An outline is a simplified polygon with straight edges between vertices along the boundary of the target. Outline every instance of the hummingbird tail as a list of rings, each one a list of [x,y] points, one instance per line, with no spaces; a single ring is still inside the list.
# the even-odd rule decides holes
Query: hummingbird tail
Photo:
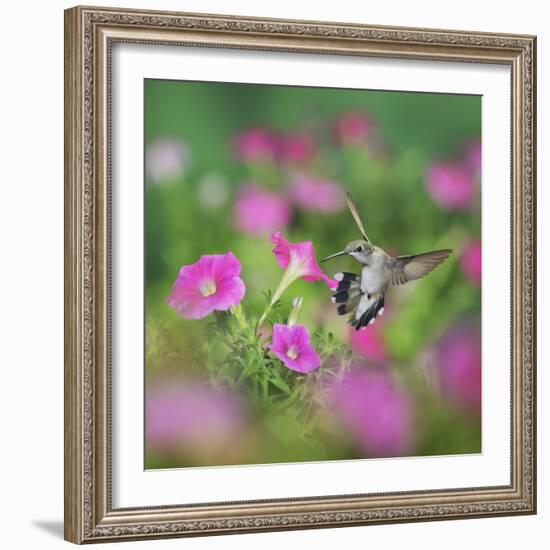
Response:
[[[375,295],[370,295],[364,294],[361,299],[356,314],[350,319],[350,323],[357,331],[375,322],[377,316],[383,314],[384,304],[384,292],[381,292]]]
[[[334,277],[339,283],[335,293],[331,297],[332,302],[338,304],[337,311],[339,315],[351,314],[348,321],[357,331],[370,324],[374,323],[378,315],[382,315],[384,307],[384,292],[380,292],[376,294],[366,294],[361,291],[361,279],[360,275],[347,272],[335,274]]]

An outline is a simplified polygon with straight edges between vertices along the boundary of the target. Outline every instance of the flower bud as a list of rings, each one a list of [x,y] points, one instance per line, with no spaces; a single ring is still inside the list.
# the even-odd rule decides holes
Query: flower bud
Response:
[[[303,297],[295,297],[292,302],[292,308],[288,318],[287,324],[289,327],[297,324],[302,307],[303,301]]]

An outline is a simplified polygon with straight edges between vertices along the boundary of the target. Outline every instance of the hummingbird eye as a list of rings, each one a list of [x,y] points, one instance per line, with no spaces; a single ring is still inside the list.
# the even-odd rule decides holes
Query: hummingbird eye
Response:
[[[363,247],[362,246],[358,246],[355,250],[355,252],[361,252],[363,251]]]

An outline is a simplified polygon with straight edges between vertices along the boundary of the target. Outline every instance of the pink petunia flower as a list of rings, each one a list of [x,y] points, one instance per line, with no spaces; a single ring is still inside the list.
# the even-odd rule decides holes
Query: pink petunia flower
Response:
[[[341,186],[337,183],[332,181],[317,179],[302,175],[295,178],[291,185],[291,198],[295,204],[307,210],[315,210],[325,212],[339,212],[344,206],[344,192]]]
[[[351,326],[348,332],[350,343],[353,349],[366,359],[381,363],[387,361],[388,355],[381,330],[382,324],[378,322],[368,327],[368,330],[363,330],[357,331]]]
[[[320,363],[320,359],[310,342],[310,336],[307,329],[304,325],[295,324],[291,326],[276,323],[273,328],[273,332],[272,343],[269,347],[282,362],[290,369],[298,372],[305,373],[309,372],[319,367]]]
[[[431,166],[427,175],[427,190],[436,203],[443,208],[448,209],[467,209],[471,207],[475,198],[476,188],[475,180],[465,167],[457,163],[450,163],[440,162]]]
[[[290,163],[301,163],[310,160],[315,152],[315,148],[312,137],[307,134],[289,134],[282,137],[281,148],[281,158],[283,162]]]
[[[306,241],[298,243],[291,243],[285,239],[280,232],[275,232],[271,238],[272,242],[276,244],[273,251],[280,266],[285,270],[277,288],[274,292],[270,303],[261,316],[258,322],[258,326],[261,326],[274,304],[280,299],[287,288],[298,279],[302,278],[307,281],[317,281],[322,280],[326,282],[330,289],[335,289],[339,282],[331,279],[323,273],[318,264],[315,255],[315,251],[311,241]]]
[[[245,427],[245,417],[239,399],[234,395],[203,383],[166,380],[156,383],[146,391],[146,439],[148,446],[167,449],[180,448],[198,450],[196,448],[223,451],[225,446],[232,444]]]
[[[479,329],[475,326],[457,325],[446,332],[435,347],[435,367],[442,393],[456,406],[479,414],[481,409],[481,337]]]
[[[245,284],[239,276],[241,271],[241,264],[231,251],[222,255],[203,255],[196,263],[182,267],[172,289],[172,293],[168,298],[168,304],[175,309],[180,316],[190,319],[201,319],[216,310],[224,311],[239,304],[245,295]]]
[[[287,201],[284,197],[252,184],[249,184],[242,187],[237,197],[233,211],[233,218],[235,226],[240,230],[245,233],[257,235],[262,235],[287,226],[291,218],[291,209]]]
[[[322,280],[326,282],[330,289],[336,289],[338,282],[329,278],[321,269],[317,262],[313,245],[311,241],[305,241],[297,243],[290,243],[279,231],[272,235],[271,239],[275,246],[273,251],[280,266],[285,269],[291,282],[299,278],[302,278],[307,281],[317,281]]]
[[[182,141],[174,138],[164,138],[153,141],[147,145],[145,161],[146,170],[153,182],[158,183],[164,180],[172,180],[183,176],[190,163],[190,154],[188,149]]]
[[[335,132],[338,138],[342,143],[349,144],[358,144],[366,142],[371,135],[374,129],[374,125],[371,119],[365,114],[361,112],[352,111],[344,114],[339,117],[335,124]]]
[[[482,276],[482,253],[481,242],[477,241],[471,241],[464,249],[460,258],[460,265],[464,274],[473,284],[478,286],[481,284]]]
[[[395,383],[388,371],[355,367],[348,372],[341,382],[336,384],[333,391],[333,406],[335,412],[354,438],[361,449],[370,457],[404,456],[411,450],[413,442],[413,402],[409,395]]]
[[[234,141],[234,146],[237,157],[241,160],[248,161],[267,161],[272,160],[279,155],[280,147],[280,138],[275,134],[264,128],[254,128],[245,131],[235,136]]]

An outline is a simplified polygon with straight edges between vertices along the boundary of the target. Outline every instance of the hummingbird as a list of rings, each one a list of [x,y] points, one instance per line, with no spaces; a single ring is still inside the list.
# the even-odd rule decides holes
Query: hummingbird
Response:
[[[351,257],[363,266],[360,274],[347,272],[337,273],[334,277],[339,283],[337,288],[331,299],[333,303],[338,304],[338,315],[351,314],[348,321],[356,330],[360,330],[375,322],[376,318],[384,313],[384,305],[385,295],[390,285],[402,285],[410,281],[422,278],[446,260],[451,254],[453,250],[445,249],[411,255],[392,257],[379,247],[372,244],[367,235],[355,204],[350,193],[346,193],[346,199],[348,207],[363,238],[349,242],[344,249],[321,260],[323,262],[333,258],[346,255]]]

